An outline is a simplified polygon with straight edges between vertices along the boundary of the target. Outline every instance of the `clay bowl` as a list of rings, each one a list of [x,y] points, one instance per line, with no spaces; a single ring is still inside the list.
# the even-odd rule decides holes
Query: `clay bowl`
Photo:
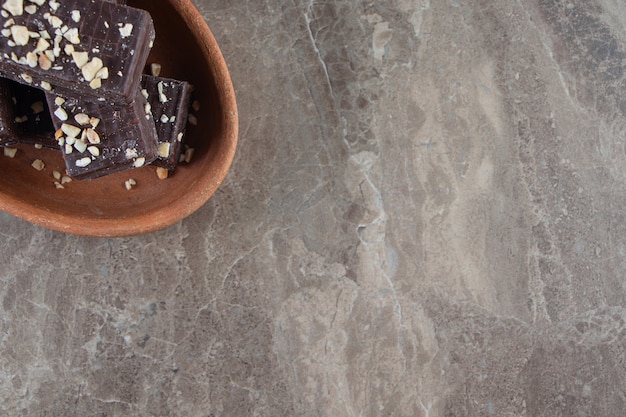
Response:
[[[157,37],[147,64],[155,62],[162,65],[162,76],[190,81],[195,87],[195,96],[202,106],[196,113],[199,122],[197,126],[189,125],[185,138],[196,151],[190,164],[182,164],[167,180],[158,180],[153,166],[121,172],[94,180],[74,181],[65,185],[65,189],[57,189],[54,185],[53,170],[64,172],[64,163],[59,152],[22,146],[14,159],[0,155],[0,209],[35,224],[51,229],[73,234],[100,237],[117,237],[144,234],[175,224],[201,207],[219,187],[229,170],[237,144],[238,120],[235,97],[227,67],[216,42],[205,22],[190,0],[129,0],[129,5],[148,10],[153,16]],[[31,164],[36,158],[45,161],[45,169],[40,172],[32,168]],[[137,186],[128,191],[123,184],[130,178],[136,179]]]

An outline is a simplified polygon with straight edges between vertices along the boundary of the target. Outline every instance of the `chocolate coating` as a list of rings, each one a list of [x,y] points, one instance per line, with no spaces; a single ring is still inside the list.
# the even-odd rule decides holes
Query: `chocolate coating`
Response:
[[[148,96],[148,102],[150,103],[160,148],[167,150],[167,156],[161,155],[152,163],[172,171],[177,166],[181,151],[182,142],[186,127],[192,87],[188,82],[166,78],[144,75],[141,84]]]
[[[69,176],[78,179],[90,179],[131,168],[147,165],[157,158],[157,145],[155,125],[150,112],[146,113],[146,101],[139,89],[133,100],[127,103],[98,102],[47,93],[48,105],[55,115],[52,117],[55,128],[65,130],[62,137],[59,141]],[[72,135],[68,134],[68,126],[72,129],[79,129],[81,133],[74,135],[76,139],[71,140]],[[98,141],[90,139],[89,129],[97,134]],[[97,154],[91,153],[90,149],[97,150]],[[82,142],[79,147],[74,142]],[[87,123],[81,119],[88,119]]]
[[[130,101],[138,89],[142,71],[154,38],[154,30],[151,17],[146,11],[102,0],[66,0],[52,4],[59,5],[55,8],[47,1],[41,7],[31,2],[27,5],[37,9],[31,14],[24,11],[14,16],[5,9],[0,16],[0,27],[4,28],[0,37],[0,75],[19,82],[39,86],[42,82],[49,83],[57,93],[67,95],[77,94],[96,99],[102,97],[118,101],[122,99]],[[92,77],[101,79],[101,86],[91,82]],[[85,57],[89,65],[82,64]],[[97,60],[102,60],[101,68]],[[62,33],[66,25],[68,30]]]

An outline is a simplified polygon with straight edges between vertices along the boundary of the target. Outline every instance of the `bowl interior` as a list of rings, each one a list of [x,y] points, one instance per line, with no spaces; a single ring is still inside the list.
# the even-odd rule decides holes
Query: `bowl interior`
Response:
[[[42,226],[71,233],[95,236],[120,236],[144,233],[174,224],[200,207],[218,187],[229,169],[237,139],[237,122],[236,107],[229,76],[221,54],[205,23],[189,0],[129,0],[129,5],[149,10],[153,18],[156,31],[156,39],[147,64],[158,63],[162,65],[161,76],[187,81],[195,85],[194,98],[200,102],[200,110],[192,111],[198,118],[198,126],[188,125],[185,141],[196,150],[191,164],[181,164],[167,180],[158,180],[153,166],[130,170],[91,180],[73,181],[60,190],[54,186],[53,170],[64,172],[64,163],[59,152],[21,145],[15,159],[0,156],[0,209]],[[31,164],[36,158],[45,162],[45,169],[40,172],[32,168]],[[123,185],[128,178],[134,178],[138,185],[129,191]]]

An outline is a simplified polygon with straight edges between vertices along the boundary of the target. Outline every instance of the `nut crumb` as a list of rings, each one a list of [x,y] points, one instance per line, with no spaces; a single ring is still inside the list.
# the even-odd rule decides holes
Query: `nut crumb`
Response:
[[[125,182],[125,188],[128,190],[130,190],[137,184],[135,179],[131,178],[126,181]]]
[[[157,77],[160,75],[162,66],[160,64],[156,63],[152,63],[150,66],[151,74],[156,77]]]
[[[167,179],[169,175],[169,171],[165,168],[161,167],[157,167],[156,170],[157,177],[162,180]]]
[[[195,150],[194,148],[189,148],[185,151],[184,156],[184,160],[186,163],[190,163],[193,157]]]
[[[37,159],[32,162],[31,166],[38,171],[41,171],[45,168],[45,164],[41,159]]]
[[[17,148],[8,147],[4,147],[4,155],[10,158],[14,158],[17,152]]]

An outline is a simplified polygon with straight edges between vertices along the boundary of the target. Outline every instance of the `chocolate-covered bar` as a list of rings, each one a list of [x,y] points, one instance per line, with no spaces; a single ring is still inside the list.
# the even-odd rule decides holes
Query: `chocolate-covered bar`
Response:
[[[0,146],[5,146],[15,144],[17,140],[18,133],[12,107],[10,81],[5,79],[0,79]]]
[[[41,0],[33,1],[5,0],[0,15],[0,75],[22,83],[29,84],[67,96],[78,95],[95,99],[102,98],[118,101],[122,99],[130,101],[138,90],[142,71],[154,38],[154,30],[151,17],[146,11],[103,0]]]
[[[47,93],[48,104],[53,114],[53,122],[57,131],[55,135],[64,157],[68,174],[75,179],[91,179],[126,169],[146,165],[155,160],[158,154],[155,125],[146,100],[138,88],[135,98],[128,103],[87,101],[74,97],[70,97]]]
[[[143,88],[142,92],[150,104],[157,132],[159,156],[152,164],[171,170],[175,169],[178,163],[181,151],[181,146],[187,122],[192,86],[187,82],[167,78],[144,75],[141,83]]]
[[[45,93],[39,89],[14,82],[10,80],[3,79],[9,85],[10,100],[12,109],[12,113],[16,128],[17,142],[22,144],[39,145],[53,149],[58,149],[57,141],[53,138],[55,130],[51,118],[46,99]]]

